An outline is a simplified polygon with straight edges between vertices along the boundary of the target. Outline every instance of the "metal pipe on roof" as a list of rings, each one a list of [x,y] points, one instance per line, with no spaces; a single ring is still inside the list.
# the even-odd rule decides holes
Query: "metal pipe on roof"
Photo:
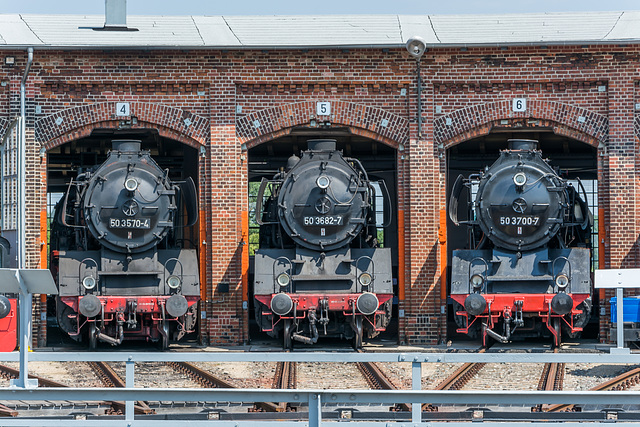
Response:
[[[105,0],[105,21],[104,28],[127,28],[126,19],[126,0]]]

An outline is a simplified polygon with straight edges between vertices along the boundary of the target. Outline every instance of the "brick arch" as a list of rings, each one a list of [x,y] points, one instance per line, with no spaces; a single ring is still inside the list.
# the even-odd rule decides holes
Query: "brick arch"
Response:
[[[442,144],[447,148],[472,138],[488,134],[494,126],[521,128],[553,128],[555,133],[576,139],[596,147],[601,142],[606,143],[608,139],[609,127],[608,118],[584,108],[552,101],[534,100],[527,100],[527,111],[519,113],[513,112],[511,106],[511,100],[475,105],[457,110],[444,116],[437,118],[434,122],[434,143]]]
[[[139,102],[130,102],[131,117],[115,117],[116,102],[107,102],[65,109],[35,121],[35,138],[47,149],[90,135],[92,130],[96,128],[118,128],[123,120],[136,116],[137,122],[132,128],[154,127],[158,129],[161,135],[181,142],[194,147],[205,145],[209,142],[210,134],[209,120],[203,117],[184,110],[163,105]]]
[[[409,139],[409,123],[407,119],[382,109],[365,105],[342,101],[331,101],[331,116],[320,116],[320,121],[328,121],[333,125],[347,126],[356,134],[376,140],[396,148],[400,144],[407,144]],[[296,103],[287,104],[258,111],[236,120],[236,130],[239,141],[246,144],[250,148],[272,139],[289,134],[294,127],[302,125],[309,126],[312,119],[316,119],[316,100]]]

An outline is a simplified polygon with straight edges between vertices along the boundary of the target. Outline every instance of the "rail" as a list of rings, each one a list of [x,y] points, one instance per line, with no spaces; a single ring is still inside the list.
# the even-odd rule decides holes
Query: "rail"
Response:
[[[521,405],[532,406],[538,404],[637,405],[640,400],[640,391],[540,391],[454,390],[421,390],[422,363],[573,363],[640,364],[640,354],[574,353],[376,353],[320,352],[315,353],[269,352],[128,352],[99,353],[91,352],[40,352],[30,353],[29,361],[79,362],[104,361],[125,363],[126,377],[124,388],[46,388],[12,387],[0,389],[0,401],[35,401],[58,400],[81,401],[91,400],[126,401],[125,419],[63,420],[66,426],[119,426],[136,427],[166,425],[176,425],[176,419],[156,419],[137,418],[134,413],[134,401],[217,402],[252,402],[276,401],[308,406],[307,419],[260,421],[259,426],[297,427],[301,425],[315,427],[332,423],[323,418],[322,405],[329,404],[350,407],[361,404],[391,405],[398,402],[412,404],[411,422],[368,421],[358,422],[358,427],[387,425],[402,427],[433,426],[435,422],[423,422],[419,404],[425,403],[474,406],[481,405]],[[135,388],[135,364],[147,362],[186,362],[192,362],[350,362],[403,362],[412,364],[412,390],[314,390],[154,388]],[[42,418],[3,418],[1,425],[6,426],[60,426],[60,419]],[[189,425],[252,427],[257,425],[255,420],[214,420],[205,421],[189,420]],[[17,362],[20,357],[18,352],[0,354],[0,361]],[[448,427],[457,423],[447,423]]]

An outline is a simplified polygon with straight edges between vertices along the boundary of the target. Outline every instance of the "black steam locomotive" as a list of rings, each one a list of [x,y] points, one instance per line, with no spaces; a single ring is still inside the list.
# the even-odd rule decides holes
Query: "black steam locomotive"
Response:
[[[193,181],[173,182],[151,157],[148,151],[142,151],[140,141],[116,140],[104,163],[80,174],[69,185],[65,196],[56,207],[52,228],[52,269],[58,285],[57,316],[60,327],[75,340],[88,339],[90,348],[95,348],[99,340],[116,346],[126,339],[143,339],[161,343],[163,348],[167,347],[170,339],[178,339],[194,329],[196,321],[195,307],[200,295],[197,254],[195,249],[186,249],[176,236],[177,227],[191,227],[197,220],[197,196]]]
[[[356,348],[361,347],[364,333],[371,338],[387,328],[391,316],[392,290],[391,256],[390,248],[380,248],[376,239],[375,190],[359,160],[345,157],[336,148],[336,140],[308,140],[308,150],[303,152],[301,157],[291,156],[286,167],[271,180],[263,179],[259,190],[256,211],[256,220],[260,225],[260,248],[255,255],[255,276],[253,289],[255,301],[255,318],[262,330],[275,337],[282,336],[285,350],[292,348],[293,341],[309,344],[316,343],[320,335],[352,339]]]
[[[484,345],[488,336],[500,342],[507,342],[517,334],[522,337],[552,334],[556,345],[560,344],[562,328],[572,335],[579,333],[589,320],[592,304],[590,237],[593,218],[585,201],[579,195],[576,189],[559,176],[536,149],[537,140],[509,140],[509,148],[501,152],[497,161],[481,173],[465,179],[460,175],[453,187],[449,208],[450,219],[456,224],[465,223],[471,227],[469,249],[452,251],[450,295],[454,301],[455,317],[459,332],[474,336],[481,335]],[[458,200],[465,186],[469,191],[468,217],[463,221],[458,219]],[[477,185],[477,192],[473,201],[470,193]]]

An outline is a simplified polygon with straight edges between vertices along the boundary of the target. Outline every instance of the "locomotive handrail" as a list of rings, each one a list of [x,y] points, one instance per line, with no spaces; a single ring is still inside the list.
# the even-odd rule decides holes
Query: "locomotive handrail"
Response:
[[[554,281],[556,280],[557,276],[555,272],[555,266],[557,261],[561,259],[565,261],[568,265],[569,274],[568,275],[569,283],[571,283],[572,269],[571,261],[566,257],[564,256],[560,256],[556,258],[555,258],[552,263],[552,275],[554,279]],[[563,272],[561,268],[560,273]]]
[[[84,277],[81,273],[81,269],[83,265],[85,265],[86,260],[87,261],[92,261],[96,268],[94,280],[96,281],[95,286],[97,286],[99,282],[98,280],[99,276],[99,267],[97,263],[93,258],[89,257],[85,258],[79,263],[78,268],[78,279],[81,284]],[[84,270],[86,271],[89,269],[87,268]]]
[[[180,226],[185,228],[193,226],[198,220],[198,199],[194,181],[190,176],[184,181],[176,181],[176,183],[180,189],[180,193],[181,197],[185,203],[187,212],[187,224]]]
[[[368,175],[365,169],[359,159],[348,157],[344,157],[345,161],[350,162],[357,164],[360,170],[363,174],[364,175],[364,179],[368,182],[369,180]]]
[[[287,257],[283,256],[279,256],[273,263],[272,268],[272,273],[274,281],[274,293],[278,293],[279,289],[278,290],[276,286],[278,286],[277,277],[275,270],[276,264],[279,260],[283,260],[288,262],[289,264],[289,270],[288,268],[290,281],[293,281],[293,264],[291,260]],[[288,287],[292,284],[290,283],[285,287]]]
[[[576,180],[583,194],[583,198],[578,197],[578,201],[581,206],[581,209],[583,204],[586,212],[584,221],[581,225],[581,229],[586,229],[589,225],[593,223],[593,214],[589,208],[588,200],[586,190],[583,184],[581,179],[577,176]]]
[[[256,223],[259,225],[263,225],[278,224],[277,221],[264,222],[262,219],[263,207],[263,200],[264,194],[266,187],[269,183],[277,182],[280,180],[269,180],[265,178],[262,178],[257,196],[256,202],[255,217]]]
[[[462,192],[464,185],[464,177],[461,173],[456,179],[452,188],[451,193],[448,209],[449,211],[449,217],[452,222],[456,225],[460,224],[458,217],[459,198]]]
[[[468,276],[469,280],[472,276],[471,275],[471,269],[473,265],[474,261],[479,260],[483,262],[485,268],[483,274],[483,282],[480,291],[481,292],[485,289],[487,282],[488,265],[487,261],[483,258],[479,257],[474,257],[469,263],[468,272]],[[471,294],[472,289],[470,287],[469,290]],[[470,285],[470,282],[468,282],[468,285]]]
[[[167,279],[168,263],[171,261],[175,261],[176,265],[180,265],[180,274],[179,276],[180,280],[180,284],[182,284],[184,275],[184,268],[182,262],[177,258],[174,257],[167,259],[163,266],[164,267],[163,272],[163,284],[167,284]],[[174,272],[173,275],[177,275]]]
[[[381,189],[383,193],[383,198],[385,202],[386,208],[383,212],[383,218],[386,216],[386,221],[383,221],[382,228],[385,228],[391,225],[392,220],[393,216],[390,194],[387,186],[385,180],[378,180],[377,182]],[[384,214],[386,212],[388,212],[388,215],[385,215]]]
[[[79,225],[75,225],[68,224],[66,220],[67,210],[67,203],[71,188],[74,184],[79,181],[72,179],[67,188],[64,199],[61,203],[62,203],[61,219],[63,225],[67,227],[78,228],[86,228],[86,226]],[[81,176],[85,176],[86,174],[80,174],[77,178]]]
[[[359,281],[358,279],[359,275],[358,272],[359,270],[363,272],[368,272],[368,268],[367,270],[363,270],[358,267],[359,262],[364,258],[369,260],[371,264],[372,270],[371,276],[372,280],[371,280],[369,292],[374,292],[375,274],[375,263],[371,257],[366,255],[363,255],[357,259],[355,264],[356,268],[356,283],[361,285],[360,286],[361,290],[363,286]]]

